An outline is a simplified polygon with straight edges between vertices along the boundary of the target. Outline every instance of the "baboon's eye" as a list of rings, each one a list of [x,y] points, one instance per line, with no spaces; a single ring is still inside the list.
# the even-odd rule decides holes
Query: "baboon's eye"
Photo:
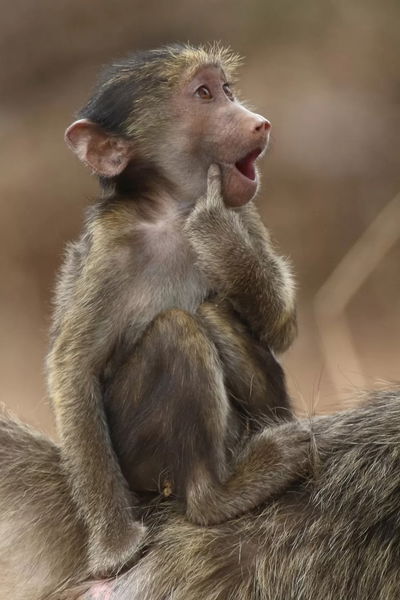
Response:
[[[229,83],[225,83],[224,85],[223,83],[223,89],[225,93],[225,94],[229,99],[233,101],[234,99],[234,95],[230,87],[230,85]]]
[[[203,85],[204,86],[201,86],[196,90],[195,95],[202,99],[203,100],[210,100],[212,99],[212,95],[208,87]]]

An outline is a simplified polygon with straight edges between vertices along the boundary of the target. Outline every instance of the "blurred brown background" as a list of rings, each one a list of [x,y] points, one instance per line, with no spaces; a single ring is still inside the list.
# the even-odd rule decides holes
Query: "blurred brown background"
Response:
[[[84,208],[96,194],[96,183],[63,144],[63,131],[88,94],[100,64],[131,50],[156,46],[169,41],[193,41],[222,40],[247,57],[241,76],[242,95],[273,123],[273,141],[263,165],[263,187],[257,204],[284,253],[292,256],[299,282],[300,336],[285,357],[291,388],[299,408],[317,412],[338,408],[357,386],[373,387],[378,379],[399,379],[398,357],[400,344],[400,199],[399,136],[400,64],[400,3],[396,0],[371,1],[339,0],[330,1],[209,0],[147,1],[15,0],[3,4],[0,28],[0,123],[1,281],[0,308],[2,401],[30,423],[52,430],[52,423],[45,390],[44,367],[52,289],[65,242],[79,234]]]

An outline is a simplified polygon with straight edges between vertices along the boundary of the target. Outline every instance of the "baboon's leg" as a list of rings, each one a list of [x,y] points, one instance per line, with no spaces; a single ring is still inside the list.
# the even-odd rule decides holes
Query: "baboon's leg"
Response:
[[[158,315],[147,329],[143,337],[130,356],[116,371],[112,381],[105,391],[105,401],[111,436],[124,473],[132,489],[139,491],[144,490],[162,491],[167,484],[171,485],[175,494],[184,497],[191,474],[198,464],[204,465],[211,478],[220,481],[226,477],[226,456],[227,436],[235,424],[225,388],[222,366],[215,346],[209,339],[198,318],[175,308]]]
[[[252,507],[288,485],[296,476],[304,460],[302,448],[295,448],[297,442],[304,440],[304,433],[286,427],[284,434],[274,435],[274,429],[256,436],[246,450],[246,454],[233,476],[229,478],[229,463],[227,453],[233,451],[238,430],[238,420],[230,404],[224,382],[224,373],[217,350],[198,318],[180,310],[169,310],[156,317],[129,358],[117,372],[105,395],[111,434],[123,471],[132,489],[139,491],[151,490],[174,494],[186,501],[188,517],[197,522],[204,523],[222,521]],[[266,455],[270,457],[271,471],[265,474]]]
[[[284,491],[292,483],[304,476],[309,463],[310,432],[297,421],[269,428],[251,437],[232,470],[232,474],[225,482],[215,481],[200,464],[194,472],[187,489],[187,517],[195,523],[206,525],[219,523],[244,513]]]

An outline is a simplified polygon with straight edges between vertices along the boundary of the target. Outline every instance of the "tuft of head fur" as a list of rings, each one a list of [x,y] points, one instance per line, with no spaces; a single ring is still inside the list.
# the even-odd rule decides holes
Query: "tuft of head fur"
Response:
[[[192,77],[200,68],[211,65],[220,67],[230,81],[234,80],[237,69],[241,62],[241,58],[229,48],[225,48],[219,43],[211,43],[196,47],[189,44],[179,44],[167,45],[157,49],[136,52],[124,59],[116,61],[103,71],[91,98],[79,114],[79,118],[86,118],[98,124],[109,133],[130,138],[142,142],[148,141],[152,134],[157,135],[160,123],[165,121],[166,115],[165,103],[178,86]]]

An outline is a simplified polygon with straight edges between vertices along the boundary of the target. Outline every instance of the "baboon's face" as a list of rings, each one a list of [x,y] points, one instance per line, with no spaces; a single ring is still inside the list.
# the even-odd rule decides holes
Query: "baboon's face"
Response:
[[[120,136],[108,133],[97,124],[87,119],[79,119],[66,130],[66,141],[79,158],[95,172],[105,178],[115,178],[124,172],[127,166],[138,159],[150,161],[172,185],[170,187],[181,201],[192,204],[206,192],[207,172],[210,165],[215,162],[220,166],[222,177],[222,192],[226,204],[230,206],[240,206],[251,200],[256,193],[259,183],[256,162],[267,146],[271,125],[265,118],[248,110],[236,99],[221,67],[215,66],[203,66],[189,78],[183,72],[180,82],[172,88],[168,97],[161,102],[154,92],[154,112],[150,111],[152,98],[148,99],[146,118],[141,125],[140,136]],[[122,123],[127,116],[121,115]],[[152,84],[157,87],[157,80]]]
[[[268,120],[244,107],[235,97],[234,93],[221,68],[209,65],[200,69],[190,81],[184,83],[177,97],[172,98],[179,135],[174,137],[177,142],[183,145],[191,159],[199,164],[204,173],[213,162],[220,166],[222,175],[222,189],[225,202],[231,206],[240,206],[252,199],[256,192],[259,184],[259,178],[256,167],[256,161],[266,149],[271,126]],[[192,173],[198,171],[193,164]]]

